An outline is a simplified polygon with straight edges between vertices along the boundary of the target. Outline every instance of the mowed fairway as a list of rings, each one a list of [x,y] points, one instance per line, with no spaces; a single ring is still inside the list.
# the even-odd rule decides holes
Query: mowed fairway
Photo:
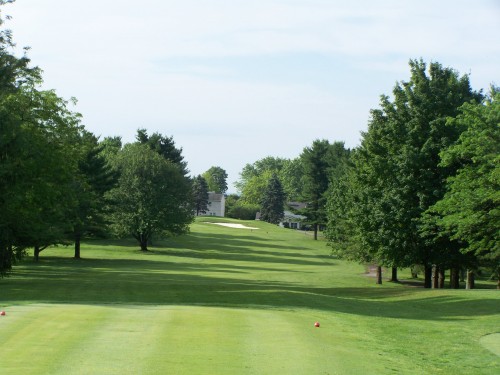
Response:
[[[437,374],[500,374],[499,338],[500,328],[500,292],[491,289],[473,290],[425,290],[406,285],[387,283],[376,287],[373,279],[364,275],[364,267],[331,258],[324,242],[312,240],[310,236],[264,223],[204,218],[193,224],[191,234],[154,243],[149,254],[141,253],[132,241],[96,241],[83,244],[81,261],[72,259],[72,250],[63,247],[45,250],[38,265],[29,260],[16,267],[12,277],[0,280],[0,309],[7,312],[0,319],[0,373],[5,374]],[[237,223],[259,228],[254,230],[225,227],[205,222],[209,220]],[[490,287],[494,283],[481,283],[481,287]],[[322,325],[318,328],[313,327],[316,320]]]

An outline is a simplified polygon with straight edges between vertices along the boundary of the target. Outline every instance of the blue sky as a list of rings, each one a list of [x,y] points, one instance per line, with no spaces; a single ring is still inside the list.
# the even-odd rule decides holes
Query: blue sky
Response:
[[[103,0],[92,2],[69,0],[18,0],[4,8],[3,12],[14,17],[7,23],[19,47],[30,45],[32,62],[44,70],[45,88],[55,89],[61,97],[77,97],[76,111],[82,113],[85,128],[100,136],[121,136],[124,142],[132,142],[139,127],[173,136],[177,146],[182,147],[184,156],[193,175],[202,173],[212,166],[220,166],[228,172],[231,192],[243,166],[267,156],[295,158],[316,139],[345,142],[349,148],[359,144],[360,132],[366,130],[370,108],[377,108],[380,94],[390,94],[395,83],[408,78],[408,59],[415,58],[438,62],[470,76],[473,89],[487,89],[491,83],[500,84],[500,0],[403,1],[399,0],[362,1],[308,0],[157,0],[129,1]]]

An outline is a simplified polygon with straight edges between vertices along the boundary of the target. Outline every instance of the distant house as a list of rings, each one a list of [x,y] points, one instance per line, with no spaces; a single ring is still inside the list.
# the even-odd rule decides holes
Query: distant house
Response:
[[[289,210],[284,210],[284,216],[282,220],[278,225],[281,227],[295,229],[303,229],[304,225],[302,221],[306,219],[306,217],[302,215],[296,214]],[[307,203],[297,202],[287,202],[287,206],[293,210],[299,210],[307,207]],[[260,220],[261,216],[261,212],[257,212],[256,216],[256,220]]]
[[[302,215],[295,214],[290,211],[284,211],[284,217],[280,223],[279,222],[279,226],[286,228],[297,229],[301,229],[303,225],[302,222],[306,217]]]
[[[220,194],[212,192],[209,192],[208,195],[209,195],[208,200],[208,208],[207,212],[203,215],[210,216],[215,216],[224,217],[225,215],[225,198],[224,194]]]

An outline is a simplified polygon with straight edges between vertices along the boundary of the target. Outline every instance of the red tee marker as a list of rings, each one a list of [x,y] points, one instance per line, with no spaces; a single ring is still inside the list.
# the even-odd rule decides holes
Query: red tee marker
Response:
[[[5,316],[6,315],[5,311],[1,311],[0,314],[1,316]]]
[[[320,323],[319,322],[315,322],[314,325],[316,327],[320,327]]]

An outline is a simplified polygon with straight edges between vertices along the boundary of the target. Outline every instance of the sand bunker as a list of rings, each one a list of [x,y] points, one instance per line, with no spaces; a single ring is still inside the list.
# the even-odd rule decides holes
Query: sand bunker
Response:
[[[258,229],[260,228],[246,226],[241,224],[223,223],[208,223],[210,224],[214,224],[228,227],[240,229]]]

